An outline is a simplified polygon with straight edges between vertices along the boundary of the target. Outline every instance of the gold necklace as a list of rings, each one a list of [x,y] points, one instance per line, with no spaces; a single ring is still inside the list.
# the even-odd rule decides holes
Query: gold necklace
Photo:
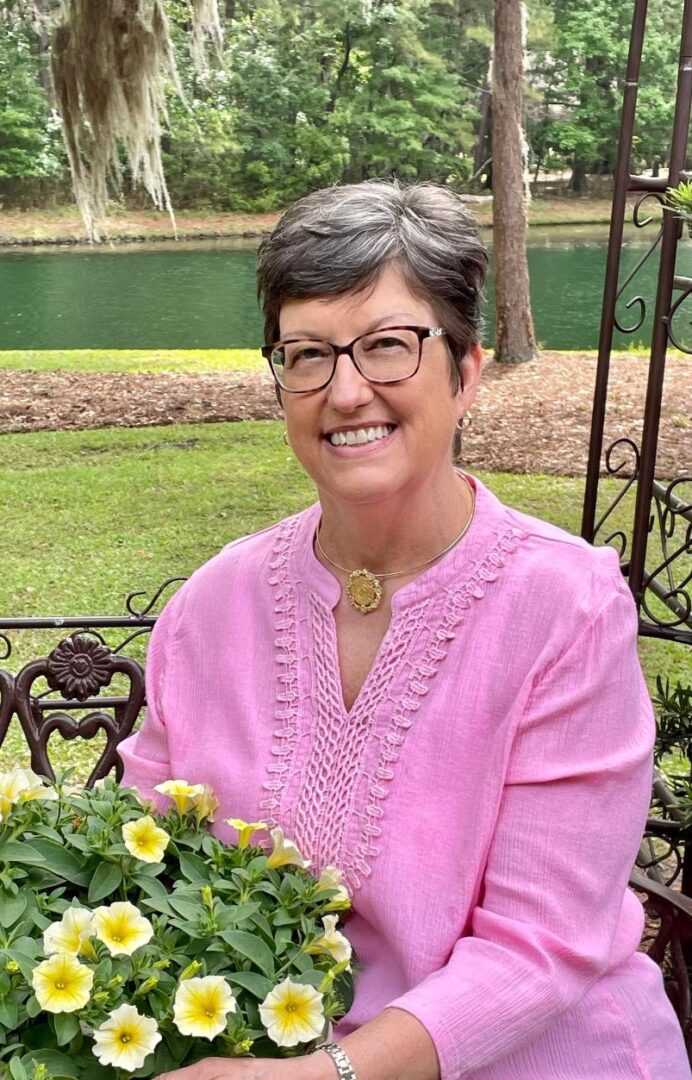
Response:
[[[441,551],[426,561],[404,570],[376,574],[364,568],[350,570],[329,557],[322,547],[319,536],[321,522],[315,536],[315,540],[318,550],[327,562],[348,575],[347,594],[352,605],[360,612],[364,614],[370,613],[379,607],[382,597],[381,581],[386,579],[413,573],[430,565],[442,557],[461,541],[469,529],[473,519],[475,510],[475,490],[464,475],[460,473],[471,493],[471,511],[460,533]]]

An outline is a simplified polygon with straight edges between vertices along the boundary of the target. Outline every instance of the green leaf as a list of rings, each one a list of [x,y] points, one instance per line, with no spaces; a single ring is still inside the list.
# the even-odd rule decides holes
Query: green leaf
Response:
[[[59,1046],[64,1046],[71,1042],[80,1029],[78,1017],[73,1013],[61,1013],[53,1015],[53,1020],[57,1041]]]
[[[181,898],[175,895],[171,895],[168,899],[171,908],[186,919],[198,921],[203,909],[201,903],[196,903],[192,900]]]
[[[168,896],[155,895],[148,898],[143,896],[140,900],[140,906],[145,909],[170,916],[172,913],[172,909],[170,906]]]
[[[75,885],[86,887],[89,883],[90,873],[84,866],[84,860],[80,858],[72,851],[44,837],[37,837],[32,840],[32,844],[42,857],[39,861],[42,870],[46,869]]]
[[[45,860],[38,849],[40,838],[31,844],[26,841],[7,840],[0,844],[0,862],[24,863],[43,867]]]
[[[26,1001],[26,1010],[29,1017],[33,1019],[37,1017],[42,1011],[41,1007],[36,997],[33,995]]]
[[[88,899],[90,903],[95,903],[111,895],[120,885],[123,879],[122,869],[115,863],[104,862],[99,864],[91,879],[88,892]]]
[[[266,977],[258,973],[249,971],[247,972],[238,972],[230,973],[226,976],[231,983],[243,987],[260,1000],[264,1000],[273,988],[273,983]]]
[[[91,846],[89,841],[86,836],[77,833],[66,834],[66,841],[69,845],[86,854],[91,854]]]
[[[324,972],[313,967],[309,970],[303,972],[295,977],[295,981],[301,984],[307,984],[319,989],[320,986],[324,978]]]
[[[39,946],[39,942],[28,938],[22,938],[12,944],[13,946],[4,950],[5,955],[17,963],[24,978],[30,981],[32,972],[36,964],[37,952]]]
[[[217,936],[230,945],[236,952],[250,960],[254,964],[268,977],[272,978],[275,970],[274,957],[271,951],[265,942],[254,935],[241,930],[220,931]]]
[[[79,1080],[82,1075],[78,1062],[74,1061],[70,1056],[51,1049],[43,1049],[30,1052],[21,1059],[23,1065],[36,1064],[44,1064],[53,1080]],[[94,1068],[98,1069],[98,1065],[94,1061]]]
[[[183,875],[191,882],[197,882],[208,883],[210,879],[210,872],[208,867],[204,860],[197,855],[183,851],[180,854],[180,868]]]
[[[9,1030],[13,1029],[16,1026],[18,1017],[18,1007],[16,1001],[11,998],[7,998],[4,1000],[0,1000],[0,1023]]]
[[[3,928],[8,929],[21,918],[28,904],[28,897],[26,893],[20,892],[15,895],[11,895],[8,891],[4,889],[0,891],[0,924]]]
[[[11,1076],[14,1080],[28,1080],[28,1075],[21,1060],[15,1057],[9,1061],[9,1068]]]

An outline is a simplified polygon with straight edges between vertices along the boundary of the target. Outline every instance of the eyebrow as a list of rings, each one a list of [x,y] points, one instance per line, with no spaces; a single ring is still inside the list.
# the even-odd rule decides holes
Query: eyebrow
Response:
[[[407,312],[397,312],[379,317],[370,324],[368,328],[364,330],[360,336],[367,334],[383,326],[412,325],[416,322],[416,317]],[[322,335],[314,331],[302,328],[299,328],[288,331],[281,336],[283,340],[290,339],[296,337],[314,340],[325,340]]]

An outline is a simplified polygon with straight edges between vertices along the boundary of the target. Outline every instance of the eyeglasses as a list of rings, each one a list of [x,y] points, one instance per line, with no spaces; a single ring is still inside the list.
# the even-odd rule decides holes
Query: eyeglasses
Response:
[[[392,383],[404,381],[414,376],[420,367],[423,341],[427,338],[444,336],[447,332],[441,327],[397,326],[382,328],[356,338],[347,345],[340,346],[323,340],[304,338],[289,339],[262,347],[261,352],[268,361],[275,380],[281,389],[291,393],[303,393],[315,391],[326,387],[334,376],[338,357],[343,354],[348,355],[359,373],[372,383]]]

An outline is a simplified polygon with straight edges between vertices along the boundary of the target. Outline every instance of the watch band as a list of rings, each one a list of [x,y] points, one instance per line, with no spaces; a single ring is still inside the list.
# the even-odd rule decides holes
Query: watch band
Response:
[[[326,1052],[332,1059],[337,1069],[338,1076],[339,1080],[357,1080],[356,1074],[348,1054],[338,1045],[333,1043],[325,1043],[317,1046],[313,1052],[322,1051]]]

